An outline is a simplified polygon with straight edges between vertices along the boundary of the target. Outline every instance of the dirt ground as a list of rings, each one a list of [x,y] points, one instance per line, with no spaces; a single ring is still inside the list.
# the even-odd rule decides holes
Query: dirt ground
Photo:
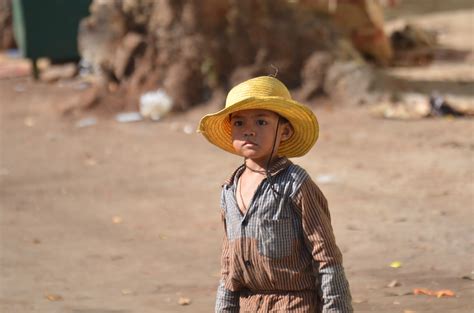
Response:
[[[219,253],[222,234],[218,209],[220,184],[242,160],[208,144],[201,135],[190,132],[208,108],[200,107],[180,116],[172,116],[159,122],[119,123],[109,116],[99,115],[97,125],[81,128],[76,127],[76,120],[96,114],[92,111],[81,116],[60,117],[56,108],[79,95],[75,82],[56,84],[35,83],[25,77],[0,80],[0,152],[0,313],[103,313],[212,312],[219,273]],[[304,157],[292,160],[307,169],[328,198],[337,241],[344,254],[344,263],[352,291],[356,312],[401,312],[465,313],[474,311],[473,162],[473,119],[434,118],[408,122],[373,118],[366,106],[351,108],[317,104],[313,107],[321,123],[321,136],[314,149]],[[427,68],[390,70],[390,74],[403,78],[407,83],[424,81],[423,86],[442,85],[464,95],[473,96],[472,62],[468,64],[436,63]],[[474,10],[459,12],[430,13],[417,20],[443,28],[445,44],[472,49]],[[423,295],[413,295],[413,288],[450,289],[456,296],[439,298]],[[395,279],[401,285],[391,288],[386,286]],[[190,299],[190,305],[179,305],[179,300]],[[395,261],[401,262],[401,267],[393,268],[389,265]]]

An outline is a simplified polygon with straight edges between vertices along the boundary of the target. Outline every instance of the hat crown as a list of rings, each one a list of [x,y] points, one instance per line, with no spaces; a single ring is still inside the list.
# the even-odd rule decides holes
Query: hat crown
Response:
[[[285,99],[291,100],[291,96],[288,90],[284,84],[276,78],[268,76],[261,76],[248,80],[237,85],[231,89],[227,97],[225,106],[226,108],[231,106],[234,104],[249,98],[256,98],[279,97]]]

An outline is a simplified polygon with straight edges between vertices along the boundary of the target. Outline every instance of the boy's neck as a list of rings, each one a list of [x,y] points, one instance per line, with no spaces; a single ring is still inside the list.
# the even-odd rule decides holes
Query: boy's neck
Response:
[[[274,163],[279,158],[278,156],[274,156],[270,162],[268,162],[268,159],[252,159],[248,158],[244,161],[247,168],[248,169],[253,172],[264,173],[266,173],[266,170],[269,170]]]

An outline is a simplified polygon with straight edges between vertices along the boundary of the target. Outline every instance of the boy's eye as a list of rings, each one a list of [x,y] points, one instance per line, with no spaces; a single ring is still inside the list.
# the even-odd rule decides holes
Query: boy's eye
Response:
[[[235,120],[233,123],[234,126],[242,126],[243,122],[242,124],[242,121],[238,120]]]
[[[262,126],[269,124],[266,122],[268,121],[263,120],[257,120],[257,125]]]

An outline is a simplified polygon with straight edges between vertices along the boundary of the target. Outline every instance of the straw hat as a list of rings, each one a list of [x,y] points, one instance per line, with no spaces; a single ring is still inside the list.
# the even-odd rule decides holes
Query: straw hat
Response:
[[[315,115],[309,108],[293,100],[288,90],[283,83],[274,77],[266,76],[261,76],[243,82],[231,89],[226,99],[225,108],[215,113],[206,115],[201,119],[198,130],[213,144],[231,153],[237,154],[232,145],[231,127],[229,115],[238,111],[252,109],[262,109],[272,111],[287,119],[291,124],[294,130],[293,135],[285,141],[281,142],[278,152],[278,155],[289,157],[297,157],[302,156],[308,152],[315,143],[318,137],[319,131],[318,123]]]

